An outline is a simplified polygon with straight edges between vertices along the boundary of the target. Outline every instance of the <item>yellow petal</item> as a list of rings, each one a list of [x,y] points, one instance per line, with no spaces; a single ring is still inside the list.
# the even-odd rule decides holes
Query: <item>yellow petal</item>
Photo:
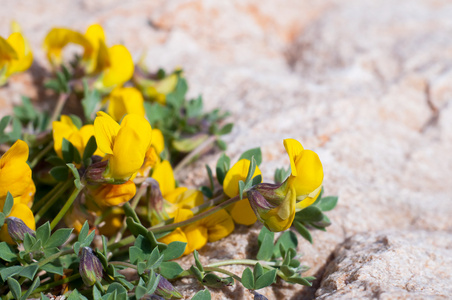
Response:
[[[167,194],[168,196],[175,188],[175,181],[172,167],[168,161],[165,160],[155,166],[151,177],[158,181],[160,186],[160,188],[162,195],[163,195],[165,199]],[[171,202],[173,202],[169,199],[166,199]]]
[[[9,43],[9,42],[2,37],[0,35],[0,68],[3,67],[3,64],[12,60],[18,58],[18,55],[14,49]]]
[[[296,204],[296,211],[297,211],[301,210],[311,205],[316,201],[320,194],[322,189],[321,186],[320,186],[315,193],[316,194],[312,197],[309,196],[305,198],[301,201]]]
[[[34,230],[36,229],[34,216],[32,212],[29,207],[24,204],[20,203],[15,203],[12,208],[10,214],[6,217],[15,217],[21,219],[30,229]],[[2,227],[1,226],[0,233],[0,240],[8,243],[12,245],[15,244],[12,240],[7,230],[8,226],[7,227],[6,221]]]
[[[29,152],[28,146],[23,140],[17,140],[5,154],[0,159],[0,198],[5,197],[8,191],[15,197],[22,195],[28,189],[31,178],[31,170],[26,162],[28,158]]]
[[[85,49],[85,53],[92,53],[93,49],[90,42],[80,33],[70,29],[62,28],[52,28],[47,35],[44,41],[44,47],[47,53],[47,56],[50,62],[54,64],[60,64],[62,59],[61,54],[62,49],[69,43],[74,43],[80,45]]]
[[[295,214],[296,195],[294,188],[289,188],[285,198],[280,206],[276,207],[265,212],[259,213],[260,219],[268,229],[274,232],[278,232],[286,230],[290,227],[293,221]]]
[[[229,235],[234,230],[235,226],[232,217],[223,209],[199,221],[202,224],[207,228],[208,232],[208,238],[209,242],[213,242],[221,239]]]
[[[120,121],[126,114],[135,114],[145,116],[144,104],[144,100],[142,95],[139,90],[133,87],[126,87],[124,88],[120,87],[113,90],[108,98],[109,102],[108,110],[108,114],[116,121]]]
[[[87,124],[89,125],[84,125],[79,131],[79,133],[82,139],[84,145],[81,153],[79,154],[83,155],[83,153],[88,142],[91,137],[95,135],[94,126],[95,125]],[[99,149],[98,147],[97,149],[94,153],[94,155],[97,155],[102,156],[103,154]]]
[[[113,155],[109,160],[110,176],[116,179],[127,179],[140,169],[144,162],[145,155],[150,146],[152,129],[148,121],[141,116],[129,114],[124,118],[113,145]]]
[[[193,252],[194,250],[198,250],[202,248],[207,242],[208,238],[208,230],[207,228],[203,226],[199,226],[197,222],[193,224],[189,225],[183,229],[184,232],[187,238],[188,243],[185,251],[184,254]]]
[[[151,144],[155,149],[158,154],[159,154],[163,151],[165,146],[164,142],[164,138],[162,133],[161,130],[157,129],[152,129],[152,140]]]
[[[96,187],[88,190],[89,194],[99,207],[114,206],[119,205],[129,201],[131,199],[132,199],[136,192],[136,187],[134,183],[130,180],[122,184],[117,185],[113,184],[107,184]]]
[[[302,153],[304,149],[300,142],[294,139],[285,139],[283,143],[286,150],[289,156],[291,167],[291,173],[293,176],[297,176],[297,170],[295,162],[298,156]]]
[[[14,198],[14,202],[17,203],[21,203],[26,205],[30,208],[31,208],[33,203],[35,192],[36,194],[36,187],[32,179],[30,178],[27,189],[24,192],[24,193],[19,196]],[[0,204],[3,206],[4,202],[3,204]]]
[[[250,161],[246,159],[241,159],[228,171],[226,175],[223,183],[223,187],[225,194],[232,198],[239,194],[239,189],[238,185],[240,180],[244,181],[246,178],[250,164]],[[253,175],[253,178],[257,176],[262,174],[258,166],[257,165],[255,171]]]
[[[108,52],[110,64],[109,67],[104,70],[103,74],[102,83],[104,87],[112,87],[123,84],[131,78],[133,74],[134,70],[134,65],[132,57],[127,48],[122,45],[116,45],[108,49]]]
[[[294,186],[296,191],[297,197],[304,195],[308,195],[318,188],[322,183],[324,174],[323,173],[323,168],[320,160],[317,154],[310,150],[304,150],[301,154],[296,157],[295,163],[296,167],[295,167],[297,175],[296,176],[292,175],[288,177],[288,184]]]
[[[164,243],[168,245],[169,243],[177,241],[187,243],[187,238],[185,234],[180,228],[176,228],[173,232],[159,239],[158,241]]]
[[[65,138],[69,141],[69,137],[75,132],[78,131],[77,127],[73,124],[71,119],[69,116],[63,115],[61,117],[61,121],[54,121],[52,124],[53,131],[51,132],[53,133],[54,147],[55,151],[60,158],[62,158],[62,148],[63,138]]]
[[[190,209],[180,208],[176,210],[174,217],[174,223],[178,223],[184,221],[193,217],[194,216],[192,211]]]
[[[27,40],[23,37],[21,33],[17,32],[13,32],[9,37],[7,41],[13,47],[17,54],[17,58],[11,61],[11,63],[7,71],[7,76],[18,72],[22,72],[28,69],[31,65],[33,61],[33,55],[29,44]]]
[[[121,127],[118,123],[117,123],[107,114],[103,112],[99,111],[96,118],[94,122],[94,126],[95,136],[98,148],[101,151],[106,154],[113,154],[113,144],[116,137]]]
[[[248,199],[246,198],[245,198],[231,205],[229,211],[235,223],[245,225],[250,225],[254,224],[257,220],[257,218],[253,210],[252,209]]]
[[[204,203],[204,197],[201,191],[197,190],[189,189],[187,189],[184,193],[179,196],[175,203],[180,207],[183,208],[191,209]]]
[[[96,51],[99,47],[99,41],[105,41],[105,34],[103,28],[98,24],[91,24],[86,31],[85,36],[87,40],[91,43],[92,46]]]

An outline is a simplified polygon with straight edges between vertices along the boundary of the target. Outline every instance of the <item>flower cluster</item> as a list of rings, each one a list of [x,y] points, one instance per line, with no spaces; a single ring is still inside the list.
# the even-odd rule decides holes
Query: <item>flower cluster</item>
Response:
[[[207,166],[206,186],[196,188],[179,183],[181,169],[208,150],[214,153],[227,148],[221,136],[230,133],[233,124],[223,124],[227,114],[219,111],[203,112],[202,97],[186,100],[187,86],[182,70],[149,72],[143,65],[135,66],[129,51],[122,45],[107,46],[104,30],[99,24],[93,24],[84,33],[66,28],[52,28],[45,37],[44,45],[53,75],[46,83],[50,101],[58,99],[52,114],[37,111],[28,99],[14,109],[14,115],[0,119],[0,136],[5,147],[0,162],[0,258],[7,262],[0,270],[0,275],[7,284],[1,291],[21,300],[59,286],[58,294],[70,293],[73,299],[89,293],[96,299],[125,298],[132,293],[136,299],[157,295],[166,299],[183,297],[168,280],[193,275],[206,287],[217,288],[232,285],[236,279],[257,297],[264,297],[255,291],[272,284],[277,276],[288,282],[309,285],[313,278],[300,276],[304,269],[296,256],[296,234],[287,230],[292,226],[311,243],[310,229],[324,229],[332,223],[323,212],[333,209],[338,199],[334,197],[322,197],[323,168],[317,153],[305,149],[296,139],[285,139],[283,143],[290,160],[290,167],[277,170],[274,182],[263,180],[261,169],[262,156],[260,148],[251,149],[243,153],[231,167],[231,160],[224,152],[219,158],[214,172]],[[220,268],[224,263],[202,265],[196,252],[208,243],[218,241],[233,233],[237,226],[250,227],[262,222],[257,260],[246,260],[254,263],[254,272],[247,268],[240,277]],[[13,32],[7,40],[0,37],[0,85],[5,83],[11,75],[29,69],[33,57],[28,43],[21,34],[18,25],[14,23]],[[69,43],[81,47],[81,54],[68,63],[63,52]],[[192,253],[196,264],[186,271],[173,260]],[[138,280],[130,280],[119,272],[123,268],[135,269]],[[77,114],[62,114],[68,103],[79,109]],[[275,244],[273,232],[286,231]],[[223,273],[229,277],[220,277],[212,272]]]

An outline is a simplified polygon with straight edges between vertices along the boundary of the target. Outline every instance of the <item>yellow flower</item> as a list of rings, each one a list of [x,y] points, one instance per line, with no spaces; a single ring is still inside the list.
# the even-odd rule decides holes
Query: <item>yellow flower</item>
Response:
[[[33,203],[35,192],[36,194],[36,187],[33,181],[30,177],[30,181],[28,185],[28,186],[22,195],[19,196],[14,198],[14,202],[17,203],[21,203],[26,205],[30,208],[31,208]]]
[[[0,86],[6,82],[6,81],[12,74],[25,71],[31,66],[33,59],[33,55],[29,43],[23,36],[19,31],[12,33],[6,41],[3,37],[0,37]]]
[[[82,210],[79,203],[75,203],[75,204],[71,206],[70,210],[64,216],[64,221],[66,225],[70,228],[74,228],[75,233],[79,233],[85,221],[91,223],[95,220],[93,220],[93,216],[88,214],[86,211]]]
[[[34,231],[36,228],[34,216],[32,212],[29,207],[24,204],[20,203],[14,203],[14,206],[13,204],[10,214],[5,218],[11,217],[15,217],[21,219],[30,229]],[[1,227],[0,232],[0,241],[4,241],[11,245],[15,244],[11,238],[8,232],[8,226],[6,222],[5,222],[3,226]]]
[[[104,220],[99,226],[99,233],[108,237],[112,236],[117,233],[120,229],[123,223],[124,217],[124,212],[122,208],[118,207],[113,207],[112,210]]]
[[[228,236],[234,229],[234,223],[230,215],[225,210],[221,210],[215,213],[192,224],[186,226],[182,228],[178,228],[170,234],[159,240],[160,241],[167,244],[174,241],[186,242],[187,245],[183,255],[187,255],[195,250],[199,250],[208,242],[214,242]],[[178,209],[175,214],[175,223],[189,219],[193,217],[193,213],[188,209]]]
[[[0,159],[0,208],[2,208],[8,191],[10,192],[13,197],[18,197],[25,194],[28,190],[32,181],[31,176],[31,170],[27,162],[29,151],[28,145],[23,140],[17,140],[5,154]]]
[[[223,184],[224,193],[231,198],[237,196],[239,193],[239,180],[245,181],[250,165],[250,161],[246,159],[241,159],[228,171],[224,179]],[[257,220],[257,218],[251,207],[248,199],[245,198],[229,206],[229,211],[232,217],[236,223],[246,225],[250,225],[254,224]],[[262,174],[259,168],[256,166],[253,178],[257,176]]]
[[[291,175],[281,185],[263,184],[258,185],[248,192],[251,204],[258,218],[266,227],[272,231],[282,231],[288,229],[291,225],[293,221],[298,203],[298,207],[303,208],[312,204],[315,200],[321,188],[323,177],[323,167],[317,154],[310,150],[305,150],[299,142],[293,139],[285,139],[284,145],[289,156],[291,165]]]
[[[143,80],[139,82],[139,84],[145,96],[151,100],[159,103],[165,106],[166,102],[166,95],[174,91],[176,87],[179,77],[177,74],[172,74],[158,81],[147,80]]]
[[[136,114],[145,117],[144,100],[142,95],[139,90],[133,87],[116,87],[110,94],[106,99],[109,103],[107,112],[115,121],[119,122],[125,114]]]
[[[172,203],[176,202],[177,197],[181,194],[188,190],[186,187],[176,187],[176,183],[174,177],[173,169],[168,161],[164,160],[156,165],[154,169],[151,177],[155,179],[159,184],[160,190],[164,199]]]
[[[82,157],[86,146],[89,140],[94,134],[94,125],[85,125],[80,129],[75,125],[70,117],[66,115],[62,115],[60,121],[55,121],[52,123],[53,131],[54,147],[55,151],[60,158],[63,158],[62,149],[63,140],[64,138],[70,142],[78,151],[81,157]],[[97,155],[102,156],[102,153],[98,148],[93,155]]]
[[[113,120],[109,115],[103,112],[98,112],[97,117],[94,122],[94,128],[97,144],[99,149],[106,154],[106,159],[108,159],[108,166],[104,174],[104,178],[111,178],[120,182],[126,181],[140,169],[144,162],[145,156],[151,144],[151,139],[152,129],[148,121],[142,116],[131,114],[125,116],[120,125]]]
[[[70,29],[62,28],[53,28],[47,35],[44,42],[44,47],[47,53],[47,57],[52,64],[56,66],[60,65],[62,61],[62,49],[70,43],[77,44],[84,48],[84,53],[82,59],[87,74],[101,74],[96,86],[101,89],[108,88],[113,88],[124,83],[132,77],[134,69],[134,65],[133,60],[127,48],[121,45],[115,45],[109,48],[105,45],[105,35],[101,26],[97,24],[93,24],[87,30],[85,34]]]
[[[117,206],[129,201],[136,193],[136,186],[133,181],[129,180],[122,184],[105,184],[93,187],[89,186],[86,191],[89,198],[95,201],[96,204],[101,208],[108,206]]]

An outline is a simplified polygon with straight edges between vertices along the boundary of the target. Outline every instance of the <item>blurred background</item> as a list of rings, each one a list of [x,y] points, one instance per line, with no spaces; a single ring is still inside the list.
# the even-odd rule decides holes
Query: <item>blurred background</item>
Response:
[[[272,182],[275,168],[289,165],[282,142],[283,138],[294,138],[320,155],[325,171],[324,194],[339,195],[339,206],[329,214],[333,224],[327,232],[313,232],[314,246],[304,241],[299,246],[303,254],[302,263],[312,267],[307,274],[319,278],[311,289],[282,284],[263,292],[268,298],[294,299],[380,298],[446,296],[452,293],[452,159],[452,2],[437,0],[363,1],[256,0],[222,1],[205,0],[135,1],[100,0],[96,1],[33,1],[1,0],[0,35],[8,37],[11,20],[16,20],[31,43],[35,57],[32,70],[12,77],[8,86],[0,88],[1,115],[9,113],[13,104],[19,103],[21,93],[38,102],[39,94],[34,85],[49,67],[42,46],[44,37],[52,27],[67,27],[83,32],[93,23],[102,24],[109,45],[123,43],[137,62],[141,57],[150,70],[183,68],[189,85],[189,94],[194,97],[202,93],[206,109],[220,108],[232,112],[228,120],[236,123],[233,132],[225,138],[229,146],[227,152],[234,160],[245,150],[259,146],[263,149],[263,181]],[[203,249],[200,254],[213,259],[218,256],[236,258],[252,255],[257,246],[256,237],[260,227],[256,225],[250,229],[240,226],[234,234]],[[180,181],[196,187],[205,182],[204,164],[214,165],[220,153],[210,153],[180,174]],[[219,290],[215,298],[252,298],[241,286],[228,291]],[[191,281],[177,283],[189,295],[201,288]],[[184,258],[189,267],[192,258]],[[52,104],[40,103],[43,108]]]

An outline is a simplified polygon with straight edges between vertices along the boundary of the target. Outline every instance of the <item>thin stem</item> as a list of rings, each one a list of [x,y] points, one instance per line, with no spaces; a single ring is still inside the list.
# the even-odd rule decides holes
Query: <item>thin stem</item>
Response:
[[[167,225],[158,227],[152,227],[148,229],[154,233],[158,233],[172,230],[181,227],[188,225],[206,217],[222,209],[231,204],[240,200],[240,196],[236,196],[232,198],[231,198],[217,206],[209,210],[203,212],[191,218],[184,221]]]
[[[53,149],[54,144],[53,141],[52,141],[34,157],[30,164],[30,168],[32,169],[38,164],[42,157],[44,157],[49,151]]]
[[[50,262],[61,256],[69,254],[74,253],[73,249],[72,248],[70,249],[64,250],[60,252],[54,254],[40,261],[39,260],[38,266],[41,267]]]
[[[192,151],[180,161],[173,171],[175,175],[187,165],[191,162],[194,157],[203,151],[214,142],[218,139],[218,137],[214,135],[215,136],[211,136],[202,143],[196,148]]]
[[[241,277],[237,276],[237,275],[227,270],[221,268],[215,267],[204,267],[204,270],[207,271],[222,273],[228,275],[232,277],[236,280],[240,282],[241,282]]]
[[[33,291],[33,294],[42,292],[46,291],[51,288],[73,281],[81,277],[82,276],[78,273],[73,275],[72,275],[63,279],[38,287],[37,289]]]
[[[74,202],[80,192],[83,188],[83,186],[78,189],[77,188],[74,190],[65,204],[58,214],[53,220],[50,225],[51,229],[53,230],[55,227],[67,212]]]
[[[73,184],[73,180],[68,180],[60,186],[55,186],[55,188],[50,191],[46,196],[37,203],[36,204],[36,208],[33,210],[37,210],[37,206],[38,207],[44,204],[44,206],[36,213],[35,218],[35,222],[38,222],[41,217],[46,213],[49,208],[53,206],[60,196]]]
[[[191,209],[194,214],[196,214],[207,208],[214,206],[223,202],[227,200],[227,198],[225,198],[225,194],[223,193],[217,197],[210,200],[198,206]]]
[[[218,211],[231,204],[240,200],[240,196],[236,196],[231,198],[217,206],[213,208],[184,221],[167,225],[161,226],[156,226],[148,228],[151,232],[156,233],[164,232],[166,231],[170,231],[174,229],[188,225],[206,217]],[[110,245],[109,247],[109,251],[116,249],[129,244],[135,240],[135,236],[128,236],[122,240]]]
[[[240,259],[236,260],[232,259],[230,260],[226,260],[213,263],[207,265],[204,267],[219,267],[219,266],[239,264],[244,265],[255,265],[256,263],[260,263],[263,267],[268,266],[277,266],[279,265],[275,262],[262,261],[249,259]]]
[[[118,261],[110,261],[109,264],[115,265],[122,266],[135,269],[136,270],[137,270],[137,266],[134,265],[126,262]]]
[[[59,96],[57,103],[54,110],[51,118],[47,127],[47,129],[51,129],[53,121],[56,121],[61,113],[62,110],[69,97],[69,94],[65,93],[61,93]]]

